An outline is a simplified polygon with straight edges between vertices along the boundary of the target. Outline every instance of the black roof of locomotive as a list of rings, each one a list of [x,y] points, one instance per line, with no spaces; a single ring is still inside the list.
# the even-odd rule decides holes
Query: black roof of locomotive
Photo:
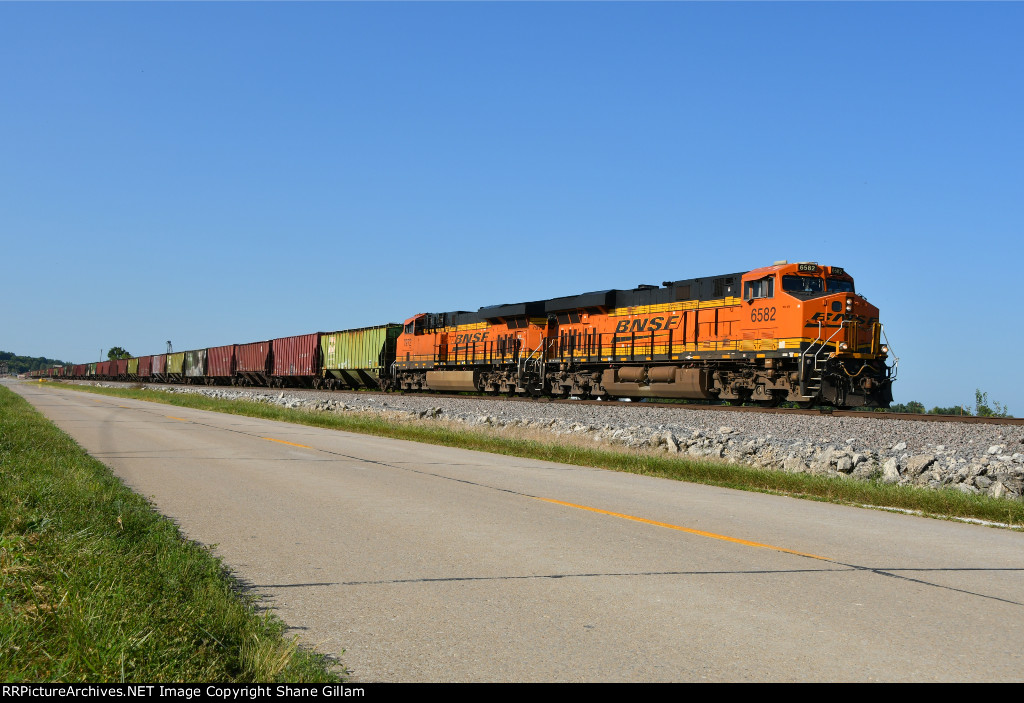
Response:
[[[661,286],[643,284],[631,290],[612,289],[544,300],[481,307],[478,311],[455,311],[434,315],[435,319],[440,317],[440,326],[453,326],[520,317],[536,317],[574,310],[596,310],[624,307],[655,305],[690,300],[707,300],[740,296],[740,282],[744,272],[723,275],[663,282]]]

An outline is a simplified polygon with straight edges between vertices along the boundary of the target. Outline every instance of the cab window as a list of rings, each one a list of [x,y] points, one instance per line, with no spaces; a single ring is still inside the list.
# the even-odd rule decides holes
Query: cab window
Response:
[[[832,293],[845,292],[854,293],[854,282],[844,279],[830,277],[826,279],[827,291]]]
[[[744,299],[770,298],[774,297],[774,276],[770,276],[765,278],[753,281],[747,281],[744,285]]]
[[[793,275],[785,275],[782,281],[784,291],[792,293],[819,293],[823,292],[823,280],[818,277]]]

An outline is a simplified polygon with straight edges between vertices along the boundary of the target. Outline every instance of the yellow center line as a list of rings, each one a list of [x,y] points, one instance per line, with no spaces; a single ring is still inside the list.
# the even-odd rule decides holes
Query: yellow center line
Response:
[[[118,405],[118,407],[127,409],[131,409],[130,406]]]
[[[179,421],[188,422],[188,420],[187,419],[173,416],[164,416],[170,419],[178,420]]]
[[[534,497],[538,500],[564,506],[571,507],[638,522],[680,531],[700,536],[731,542],[748,546],[767,549],[825,561],[833,561],[827,557],[802,552],[785,548],[722,535],[686,527],[660,522],[639,517],[566,502],[548,498]]]
[[[312,449],[314,448],[307,445],[305,445],[291,442],[283,440],[266,437],[262,437],[262,439],[269,441],[280,443],[288,445],[303,448]]]

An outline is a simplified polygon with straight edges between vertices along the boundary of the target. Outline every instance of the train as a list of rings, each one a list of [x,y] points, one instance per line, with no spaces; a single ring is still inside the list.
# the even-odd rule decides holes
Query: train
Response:
[[[656,398],[775,406],[787,401],[805,407],[889,407],[899,359],[891,354],[878,309],[856,290],[853,277],[840,267],[808,262],[781,262],[744,272],[643,285],[627,290],[610,289],[544,300],[488,306],[469,311],[416,314],[403,322],[334,332],[320,332],[263,341],[52,368],[31,375],[79,379],[421,392],[425,391],[633,400]]]

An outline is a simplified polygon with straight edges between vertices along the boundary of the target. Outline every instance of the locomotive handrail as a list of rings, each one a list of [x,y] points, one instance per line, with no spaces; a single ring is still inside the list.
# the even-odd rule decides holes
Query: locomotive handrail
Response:
[[[813,369],[817,370],[817,364],[819,355],[843,328],[847,320],[843,319],[838,327],[829,338],[822,343],[816,351],[813,358]],[[819,330],[822,323],[819,320]],[[820,338],[820,331],[819,333],[819,340]]]
[[[823,350],[842,329],[845,324],[848,321],[844,319],[840,321],[839,327],[835,331],[821,346],[818,351],[815,355],[814,359],[816,364],[818,353]],[[819,326],[821,324],[819,320]]]
[[[526,360],[528,362],[533,360],[542,349],[544,346],[544,340],[538,346],[538,347],[532,350]],[[549,345],[550,347],[550,342],[555,340],[551,339],[548,339]]]
[[[520,357],[517,366],[517,384],[522,386],[525,374],[532,361],[536,364],[538,376],[543,384],[543,366],[546,362],[542,355],[546,342],[548,347],[552,346],[556,340],[553,338],[543,338],[541,342],[537,347],[530,351],[528,356],[524,358]]]
[[[894,381],[897,377],[897,373],[899,358],[894,353],[885,333],[884,324],[880,324],[880,331],[885,340],[886,347],[888,348],[888,352],[892,354],[893,362],[889,369],[889,378]]]
[[[818,324],[818,331],[815,340],[809,345],[808,349],[800,353],[800,367],[799,376],[801,385],[803,384],[803,380],[805,376],[806,358],[811,349],[821,341],[821,322],[819,319]]]
[[[812,369],[817,370],[817,366],[819,355],[844,327],[846,320],[844,319],[828,339],[822,341],[821,336],[821,320],[818,321],[818,331],[816,339],[811,344],[809,348],[801,354],[800,360],[801,368],[800,373],[801,383],[802,385],[806,366],[805,359],[810,352],[812,347],[817,345],[812,360]],[[807,394],[802,397],[812,397]]]

